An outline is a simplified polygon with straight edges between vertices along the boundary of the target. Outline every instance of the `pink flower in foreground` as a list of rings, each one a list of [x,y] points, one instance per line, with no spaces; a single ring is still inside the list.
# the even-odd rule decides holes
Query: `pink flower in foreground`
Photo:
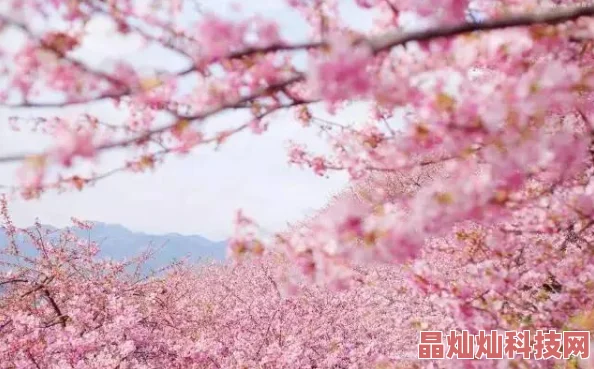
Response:
[[[93,142],[93,133],[87,130],[75,131],[62,127],[58,129],[55,136],[57,144],[53,152],[54,157],[63,165],[67,167],[71,166],[74,158],[78,156],[85,158],[93,158],[96,154],[96,149]]]
[[[396,263],[404,263],[410,260],[412,260],[418,257],[424,244],[424,239],[420,234],[413,231],[398,229],[396,228],[389,231],[387,236],[381,241],[381,244],[389,256],[389,262]]]
[[[575,197],[575,205],[576,209],[581,215],[590,217],[594,215],[594,197],[590,194],[581,194]]]
[[[339,235],[343,238],[348,239],[352,237],[364,237],[363,228],[363,221],[361,217],[353,216],[349,216],[345,221],[339,224],[337,230]]]
[[[323,176],[328,168],[325,159],[322,157],[316,157],[312,159],[310,164],[315,174],[320,175],[318,176]]]
[[[17,172],[17,176],[19,183],[22,188],[22,195],[27,199],[35,198],[43,186],[43,182],[46,172],[46,161],[45,157],[30,157]]]
[[[468,7],[469,0],[443,0],[439,1],[421,0],[401,0],[393,2],[397,8],[402,11],[412,11],[423,17],[430,17],[442,22],[451,22],[464,20],[465,12]]]
[[[198,26],[198,33],[201,45],[203,56],[207,59],[216,59],[230,52],[230,47],[242,47],[246,28],[243,24],[235,24],[232,22],[224,20],[214,15],[210,15]]]
[[[307,277],[312,277],[316,270],[316,265],[311,250],[307,251],[299,254],[295,259],[295,263],[299,270]]]
[[[257,27],[257,33],[260,45],[265,46],[278,43],[281,41],[278,24],[272,22],[262,21]]]
[[[332,50],[328,56],[316,62],[310,75],[311,80],[319,94],[331,104],[351,98],[361,97],[367,94],[372,87],[372,81],[367,71],[367,69],[372,59],[372,53],[369,47],[362,46],[353,48],[346,39],[337,39],[331,46]]]
[[[267,128],[267,124],[263,123],[261,119],[253,119],[249,124],[249,126],[254,134],[261,134],[265,132]]]
[[[307,161],[306,160],[306,153],[303,146],[295,144],[292,144],[290,148],[289,149],[289,162],[295,164],[302,164]]]
[[[374,2],[370,0],[355,0],[355,3],[359,6],[365,9],[368,9],[372,7]]]
[[[177,149],[177,151],[183,154],[187,153],[194,147],[200,144],[203,138],[201,133],[195,130],[191,129],[187,129],[177,137],[180,142],[180,146]]]

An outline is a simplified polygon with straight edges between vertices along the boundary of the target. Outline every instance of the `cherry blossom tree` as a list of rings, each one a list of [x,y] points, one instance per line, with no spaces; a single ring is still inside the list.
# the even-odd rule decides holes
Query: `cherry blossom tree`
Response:
[[[321,286],[305,284],[287,289],[288,284],[280,283],[290,268],[282,254],[241,264],[172,265],[156,274],[146,276],[139,273],[139,267],[147,256],[126,262],[112,262],[97,258],[98,244],[78,238],[70,230],[52,234],[40,225],[23,229],[14,226],[7,215],[6,202],[3,201],[4,227],[11,241],[3,251],[0,298],[0,356],[3,368],[357,368],[413,361],[416,356],[417,327],[447,327],[447,321],[438,308],[406,282],[406,272],[399,268],[383,267],[361,269],[357,287],[346,291],[334,291]],[[21,235],[29,240],[38,252],[27,256],[16,246]],[[77,227],[86,228],[89,224],[77,222]]]
[[[44,368],[167,367],[172,368],[195,367],[205,360],[198,352],[187,351],[191,338],[175,334],[175,328],[166,324],[162,299],[167,297],[165,290],[176,286],[166,284],[160,279],[143,277],[138,270],[144,258],[127,262],[103,261],[96,257],[100,246],[88,240],[78,239],[70,230],[53,236],[40,225],[27,229],[19,229],[10,222],[5,199],[2,203],[3,229],[9,237],[9,244],[2,250],[0,284],[2,288],[0,295],[1,312],[0,317],[0,356],[3,368]],[[19,237],[24,237],[36,250],[32,255],[25,255],[19,244]],[[87,223],[77,222],[80,227],[89,227]]]
[[[4,156],[0,162],[22,162],[16,194],[33,199],[52,189],[80,189],[121,170],[141,171],[154,168],[169,154],[186,154],[197,145],[222,144],[243,131],[263,133],[279,110],[292,110],[303,124],[327,133],[331,155],[319,155],[295,143],[289,153],[289,161],[323,175],[336,171],[348,171],[356,188],[312,220],[279,234],[267,234],[248,216],[238,212],[238,231],[230,246],[236,257],[280,253],[300,269],[286,281],[289,287],[302,278],[328,283],[340,290],[363,278],[362,264],[403,264],[420,290],[436,301],[458,329],[527,329],[580,327],[591,330],[592,290],[593,160],[592,51],[594,4],[587,1],[513,0],[356,0],[355,5],[374,19],[374,28],[363,31],[343,19],[339,0],[290,0],[286,2],[309,24],[311,32],[299,43],[284,39],[277,21],[260,16],[234,21],[212,14],[198,13],[188,26],[179,22],[180,14],[188,15],[196,4],[170,1],[148,9],[135,1],[64,1],[12,0],[0,15],[3,29],[18,32],[25,41],[17,47],[3,50],[2,103],[12,108],[62,107],[101,101],[113,102],[127,115],[124,125],[114,125],[88,113],[76,119],[43,116],[34,121],[50,134],[55,144],[47,150]],[[120,60],[107,69],[84,63],[73,55],[85,41],[85,25],[95,17],[108,18],[122,35],[134,34],[152,45],[156,44],[185,59],[188,67],[173,71],[141,71]],[[65,169],[120,147],[131,154],[122,166],[106,173],[64,175]],[[251,117],[231,128],[208,135],[204,129],[213,116],[232,110],[245,110]],[[354,125],[340,124],[340,113],[351,104],[362,104],[370,110],[368,120]],[[291,361],[267,344],[274,365]],[[262,350],[237,362],[262,365]],[[508,365],[552,367],[555,363],[544,361]],[[338,118],[335,122],[316,117],[320,109]],[[187,79],[194,85],[189,93],[178,88]],[[12,122],[18,129],[27,123],[17,117]],[[413,15],[418,26],[412,30],[407,20]],[[463,365],[494,365],[474,360]],[[356,353],[359,346],[352,342],[345,344]],[[347,360],[335,353],[332,360]]]

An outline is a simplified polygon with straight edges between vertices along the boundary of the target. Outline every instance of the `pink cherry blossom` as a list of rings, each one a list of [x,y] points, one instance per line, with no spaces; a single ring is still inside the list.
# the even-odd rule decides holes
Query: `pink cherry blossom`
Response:
[[[53,191],[85,190],[88,185],[124,171],[157,170],[169,155],[188,152],[198,146],[233,144],[232,135],[263,133],[269,126],[286,123],[283,112],[328,141],[321,151],[294,142],[288,149],[288,162],[325,177],[344,171],[352,182],[320,211],[276,233],[266,229],[246,213],[236,216],[237,231],[228,243],[233,263],[205,266],[173,265],[161,274],[143,279],[130,272],[135,262],[109,262],[98,257],[98,246],[67,231],[51,236],[40,227],[19,229],[10,222],[6,203],[1,208],[10,237],[29,237],[37,256],[24,255],[9,239],[3,264],[0,297],[0,362],[11,368],[372,368],[386,365],[425,368],[552,368],[560,362],[521,360],[416,361],[416,338],[420,329],[532,330],[543,328],[593,330],[592,244],[594,240],[593,54],[592,39],[594,4],[582,1],[454,0],[290,0],[276,4],[292,13],[290,22],[277,13],[249,15],[237,11],[228,16],[199,11],[189,2],[153,2],[150,13],[136,1],[66,1],[10,0],[0,14],[1,30],[21,41],[0,46],[0,101],[22,133],[30,129],[51,136],[51,147],[0,157],[0,163],[21,162],[13,193],[31,201]],[[154,60],[142,67],[117,54],[107,64],[78,58],[80,49],[94,42],[83,27],[99,18],[113,25],[113,36],[141,40],[142,47],[158,47],[181,61]],[[124,149],[120,167],[101,173],[83,171],[77,166],[114,149]],[[101,108],[86,114],[87,106],[106,103],[122,120],[115,123]],[[75,105],[86,112],[76,117],[62,109]],[[296,33],[288,23],[305,25]],[[214,125],[214,115],[226,122],[220,126]]]
[[[317,88],[321,96],[331,104],[350,98],[364,97],[370,90],[372,86],[372,82],[369,78],[367,71],[371,58],[371,53],[369,49],[364,46],[357,47],[353,49],[349,46],[349,40],[344,38],[337,37],[331,45],[330,55],[326,56],[320,56],[318,60],[314,60],[314,66],[310,78],[312,82]]]
[[[77,157],[87,158],[91,158],[95,156],[96,152],[93,133],[89,131],[76,132],[65,127],[60,127],[56,133],[57,144],[53,152],[54,157],[63,165],[68,167],[72,165],[73,159]]]
[[[197,32],[200,36],[201,44],[201,51],[205,58],[213,59],[221,57],[230,51],[231,46],[239,46],[243,45],[244,39],[245,26],[241,25],[237,25],[230,21],[225,20],[216,16],[212,15],[199,25]]]

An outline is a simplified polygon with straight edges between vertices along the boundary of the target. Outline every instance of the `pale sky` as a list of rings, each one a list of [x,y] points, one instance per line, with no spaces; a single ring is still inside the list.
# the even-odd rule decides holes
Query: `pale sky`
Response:
[[[89,220],[120,224],[133,230],[156,234],[174,232],[185,234],[199,234],[213,240],[225,239],[231,234],[233,217],[236,210],[241,208],[270,231],[276,231],[320,207],[346,184],[346,175],[334,175],[329,178],[321,178],[310,171],[288,166],[286,145],[289,138],[319,148],[324,147],[315,130],[302,128],[289,113],[279,114],[267,133],[261,136],[245,133],[233,138],[216,153],[211,147],[199,148],[186,157],[172,157],[154,173],[140,174],[119,174],[98,183],[94,188],[61,194],[46,194],[41,199],[29,201],[17,200],[10,203],[13,219],[20,225],[28,225],[36,218],[45,223],[60,226],[68,224],[71,216]],[[160,65],[167,56],[158,51],[135,55],[136,41],[114,39],[102,23],[91,25],[92,40],[77,55],[100,65],[116,57],[124,57],[145,66]],[[47,138],[27,132],[15,133],[8,129],[8,117],[18,112],[0,109],[0,155],[17,152],[42,150],[48,143]],[[245,12],[256,12],[281,20],[287,37],[299,39],[306,35],[302,21],[286,9],[284,0],[256,1],[243,2],[242,6]],[[75,108],[77,112],[94,112],[104,120],[117,120],[117,113],[105,105]],[[351,123],[366,119],[366,109],[356,107],[347,113],[332,120]],[[343,0],[345,15],[360,23],[363,29],[370,24],[352,5],[353,0]],[[0,184],[14,184],[15,166],[0,166]],[[107,168],[118,166],[119,153],[101,156],[99,166]],[[225,12],[225,1],[201,1],[203,9]],[[18,111],[20,116],[40,116],[39,112]],[[238,117],[231,115],[217,118],[223,124]],[[75,114],[71,109],[65,114]]]

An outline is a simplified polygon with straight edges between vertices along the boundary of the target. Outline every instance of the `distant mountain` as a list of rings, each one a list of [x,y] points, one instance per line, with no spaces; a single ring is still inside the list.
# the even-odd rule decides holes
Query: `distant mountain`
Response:
[[[90,230],[83,230],[76,228],[71,228],[76,235],[84,239],[88,238],[100,244],[100,255],[108,259],[121,260],[135,256],[149,248],[157,249],[156,254],[146,267],[157,268],[179,259],[187,256],[193,261],[208,260],[221,261],[225,259],[226,253],[226,241],[215,242],[198,235],[186,236],[174,233],[162,235],[154,235],[138,232],[134,232],[120,225],[94,222],[94,227]],[[33,253],[33,248],[27,242],[25,238],[17,240],[25,253]],[[0,226],[0,248],[7,244],[7,238],[4,231]],[[54,226],[43,226],[49,230],[58,230]]]

